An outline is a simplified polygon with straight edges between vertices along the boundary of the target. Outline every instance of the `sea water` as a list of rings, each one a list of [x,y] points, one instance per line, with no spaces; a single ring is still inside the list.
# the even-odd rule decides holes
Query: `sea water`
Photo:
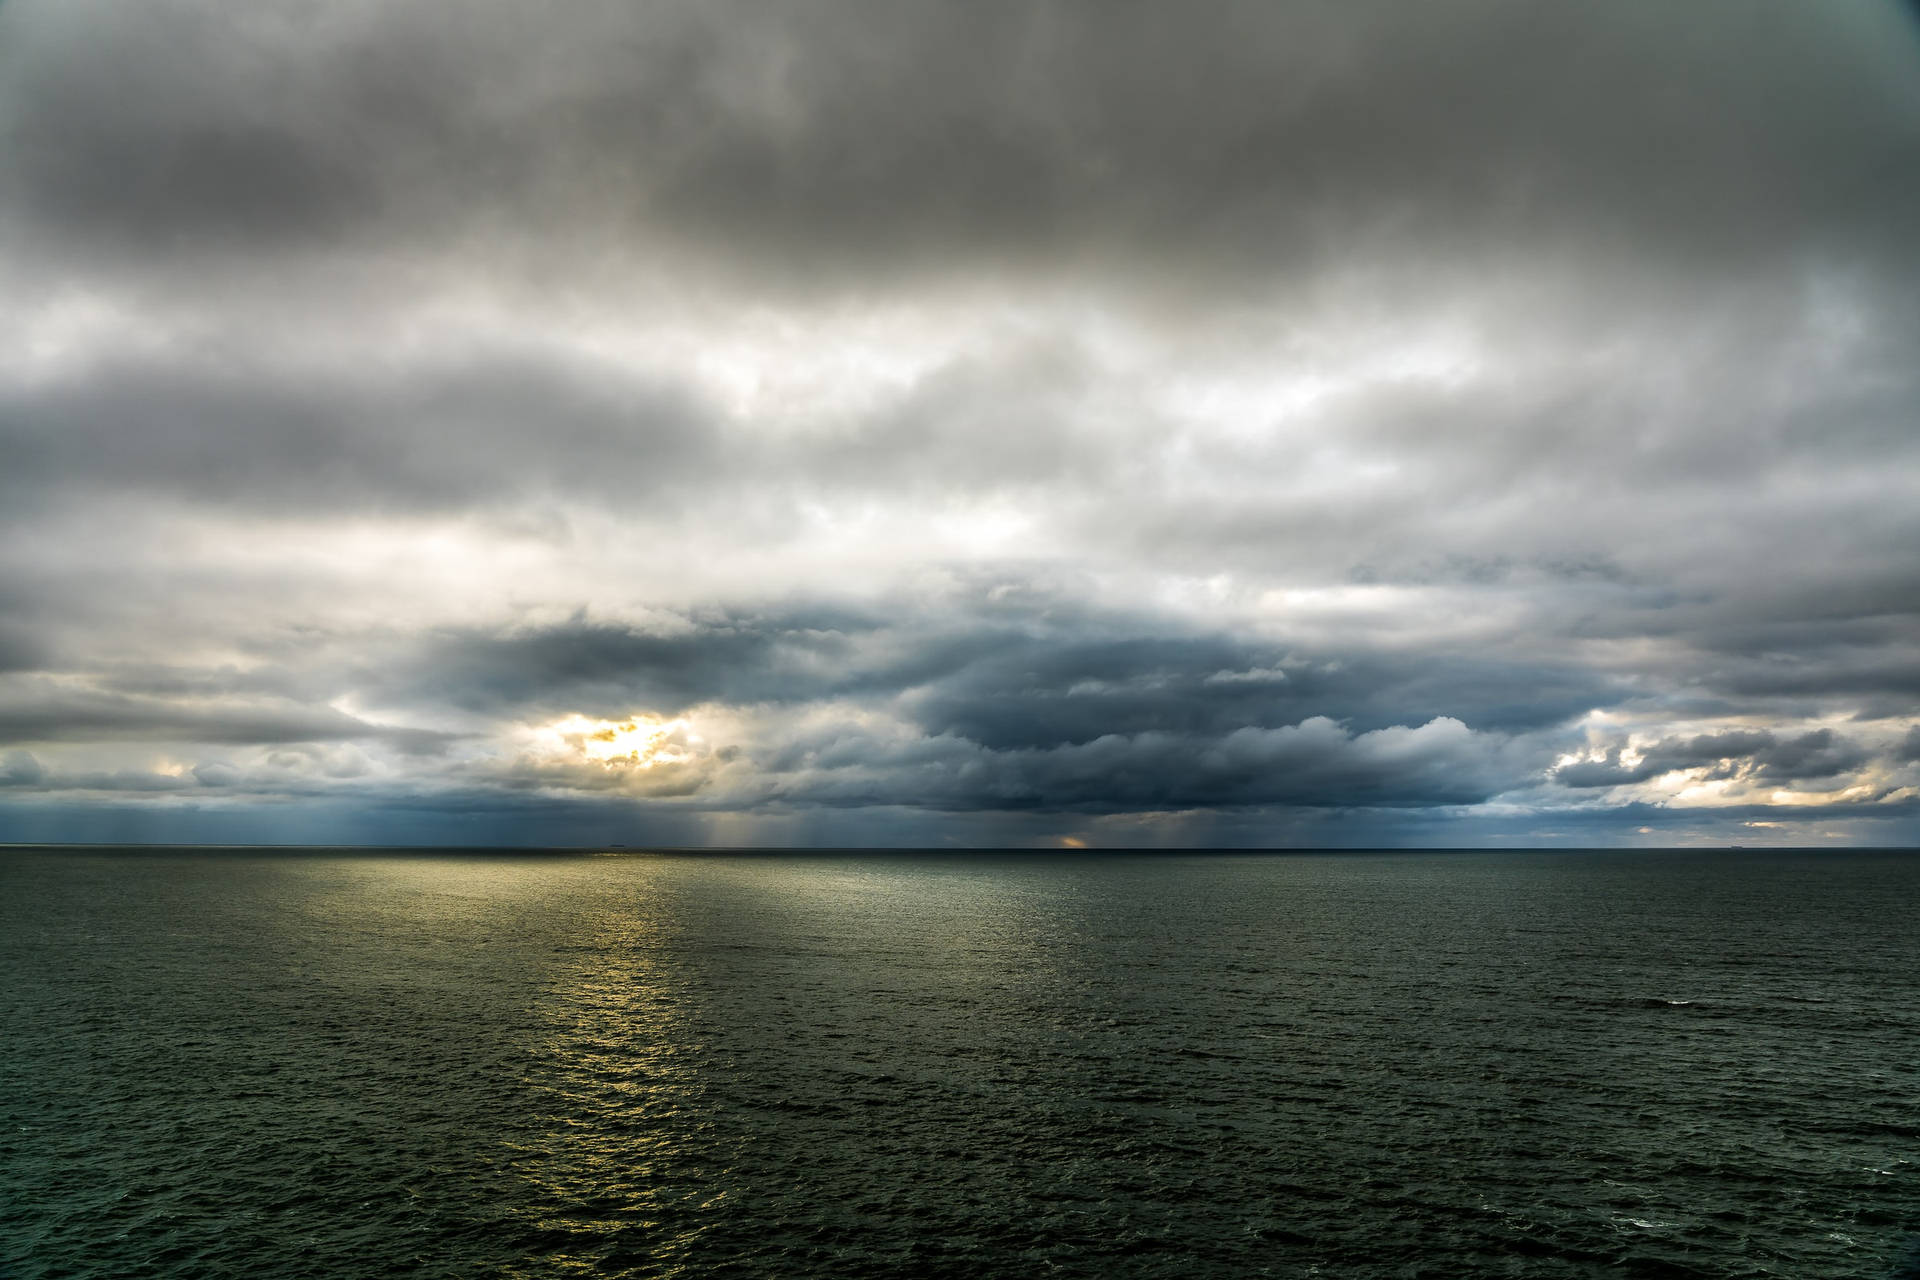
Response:
[[[1617,852],[1264,855],[532,855],[0,849],[0,1269],[5,1277],[768,1276],[1884,1277],[1914,1274],[1920,1183],[1920,856],[1893,853]]]

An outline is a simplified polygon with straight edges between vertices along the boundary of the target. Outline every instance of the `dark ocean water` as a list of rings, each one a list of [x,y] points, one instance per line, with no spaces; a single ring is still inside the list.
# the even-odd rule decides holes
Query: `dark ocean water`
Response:
[[[1920,855],[1561,853],[1273,856],[463,856],[0,851],[0,1273],[9,1276],[772,1276],[1883,1277],[1920,1274]]]

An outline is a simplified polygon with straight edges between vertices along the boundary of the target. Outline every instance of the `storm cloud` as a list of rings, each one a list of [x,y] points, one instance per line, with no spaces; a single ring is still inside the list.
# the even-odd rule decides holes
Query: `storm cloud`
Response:
[[[1304,843],[1701,839],[1910,842],[1920,823],[1920,22],[1900,3],[1516,4],[757,4],[296,6],[26,1],[0,19],[0,836],[222,837],[550,841]]]

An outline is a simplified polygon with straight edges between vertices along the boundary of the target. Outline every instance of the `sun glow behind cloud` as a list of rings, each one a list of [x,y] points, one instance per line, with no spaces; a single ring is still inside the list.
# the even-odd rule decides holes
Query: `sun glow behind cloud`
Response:
[[[693,757],[688,744],[696,739],[684,719],[666,720],[648,713],[617,721],[597,720],[575,714],[541,728],[537,734],[555,754],[585,759],[608,769],[650,769],[658,766],[688,763]]]

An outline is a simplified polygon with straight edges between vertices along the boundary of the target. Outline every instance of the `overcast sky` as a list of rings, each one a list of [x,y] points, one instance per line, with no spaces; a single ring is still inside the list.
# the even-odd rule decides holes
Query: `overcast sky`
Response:
[[[0,21],[0,839],[577,844],[1888,844],[1920,842],[1920,23],[1892,0],[1357,3],[337,3],[9,0]]]

